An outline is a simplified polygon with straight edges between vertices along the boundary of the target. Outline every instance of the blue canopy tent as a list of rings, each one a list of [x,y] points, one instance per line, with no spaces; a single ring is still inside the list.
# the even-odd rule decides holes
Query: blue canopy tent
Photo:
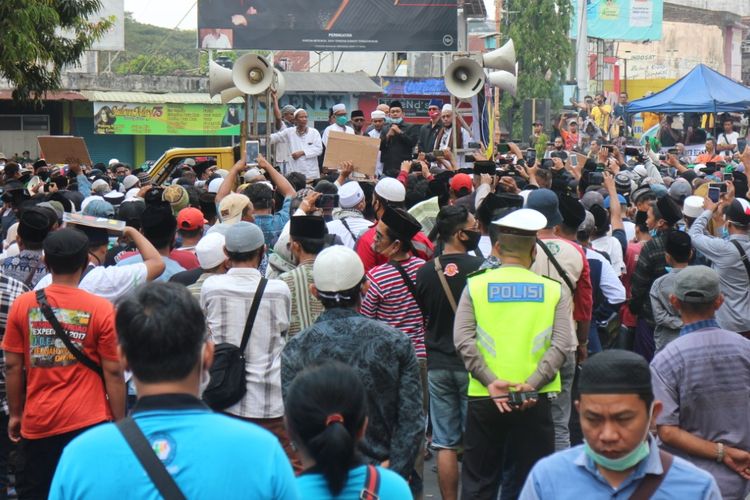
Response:
[[[750,88],[740,84],[704,65],[700,64],[686,75],[662,91],[647,97],[633,101],[627,107],[628,113],[632,114],[640,112],[675,113],[706,113],[739,112],[750,110]]]

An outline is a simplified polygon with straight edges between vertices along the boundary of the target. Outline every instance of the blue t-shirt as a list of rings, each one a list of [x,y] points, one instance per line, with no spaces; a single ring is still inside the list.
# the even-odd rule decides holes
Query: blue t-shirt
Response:
[[[296,500],[298,496],[291,466],[276,437],[259,426],[200,408],[136,410],[133,417],[185,496],[190,499],[283,499]],[[127,443],[114,424],[103,424],[84,433],[72,441],[64,450],[50,489],[49,499],[105,499],[130,498],[160,500],[161,496]]]
[[[264,235],[265,241],[269,249],[273,248],[277,241],[279,236],[287,222],[289,222],[290,218],[291,197],[286,197],[280,210],[276,213],[272,215],[254,215],[255,223],[262,231]]]
[[[165,265],[165,269],[163,272],[155,281],[168,281],[173,275],[186,270],[185,268],[181,266],[178,262],[166,256],[162,256],[162,259]],[[144,262],[141,254],[137,254],[122,260],[116,264],[118,266],[122,266]]]
[[[296,481],[300,498],[311,500],[333,499],[340,500],[358,500],[365,485],[366,475],[366,466],[362,465],[351,470],[348,479],[344,488],[338,496],[332,496],[324,476],[318,473],[306,473],[297,477]],[[381,500],[397,500],[413,498],[408,485],[401,476],[390,470],[377,467],[380,477],[380,484],[378,495]]]

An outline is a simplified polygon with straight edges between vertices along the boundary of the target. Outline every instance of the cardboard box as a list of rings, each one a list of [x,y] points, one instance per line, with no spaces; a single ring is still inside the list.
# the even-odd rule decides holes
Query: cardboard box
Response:
[[[354,172],[372,177],[375,177],[377,160],[380,147],[380,139],[367,136],[360,136],[338,132],[332,132],[329,134],[328,145],[325,152],[323,167],[338,170],[342,162],[347,161],[353,162]]]
[[[50,164],[66,164],[77,163],[81,165],[92,165],[85,141],[82,137],[64,136],[39,136],[37,138],[42,153],[42,157]]]

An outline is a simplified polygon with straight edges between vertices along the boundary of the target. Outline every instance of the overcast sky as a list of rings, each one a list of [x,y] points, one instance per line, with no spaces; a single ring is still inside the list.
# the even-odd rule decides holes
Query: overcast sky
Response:
[[[136,20],[140,22],[169,28],[196,29],[197,17],[195,6],[196,0],[124,0],[125,11],[132,12]],[[490,17],[494,19],[494,0],[484,0]],[[185,18],[181,23],[180,20],[187,14]]]

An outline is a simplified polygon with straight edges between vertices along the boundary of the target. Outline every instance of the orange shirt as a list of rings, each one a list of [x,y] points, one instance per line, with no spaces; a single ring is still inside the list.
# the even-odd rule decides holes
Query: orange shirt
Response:
[[[709,162],[716,162],[723,161],[723,157],[715,153],[704,152],[696,157],[695,164],[705,164]]]
[[[26,370],[26,399],[22,419],[21,433],[24,438],[37,439],[65,433],[113,419],[101,378],[94,372],[76,360],[58,337],[39,309],[34,292],[27,292],[15,300],[9,314],[2,347],[6,351],[24,355],[24,366]],[[102,359],[117,361],[117,342],[114,321],[114,307],[109,301],[77,288],[54,284],[45,288],[48,301],[58,319],[75,345],[83,350],[84,354],[99,364]]]

